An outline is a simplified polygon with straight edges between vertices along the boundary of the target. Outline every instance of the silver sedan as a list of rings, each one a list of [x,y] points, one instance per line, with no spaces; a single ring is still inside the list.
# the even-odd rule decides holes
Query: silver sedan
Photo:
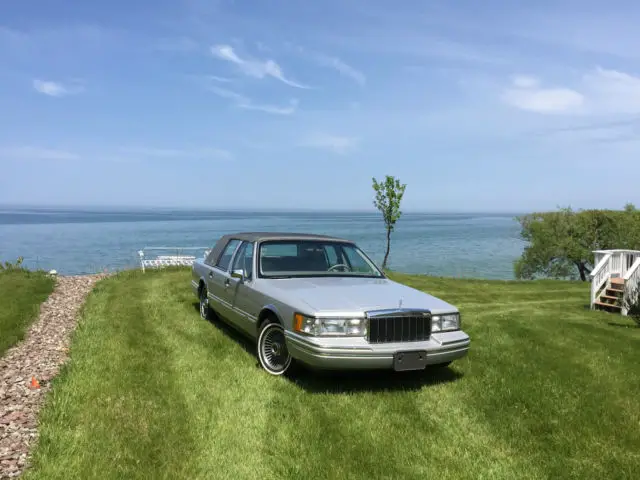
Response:
[[[192,287],[200,302],[200,313],[203,318],[218,318],[255,340],[260,365],[270,374],[283,375],[296,362],[323,369],[393,369],[397,371],[423,369],[428,365],[445,366],[469,353],[470,338],[461,328],[460,313],[456,307],[438,298],[389,279],[354,242],[344,239],[318,235],[290,233],[230,233],[219,239],[206,258],[197,259],[192,266]]]

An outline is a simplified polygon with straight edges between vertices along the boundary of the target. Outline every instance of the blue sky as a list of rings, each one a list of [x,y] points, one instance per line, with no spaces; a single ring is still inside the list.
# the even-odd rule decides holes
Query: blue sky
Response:
[[[370,209],[372,197],[371,176],[395,175],[408,185],[403,205],[406,211],[517,211],[552,209],[558,206],[622,208],[626,202],[640,203],[640,11],[638,2],[553,1],[523,2],[336,0],[210,1],[198,0],[111,2],[7,0],[0,7],[0,204],[95,205],[197,207]]]

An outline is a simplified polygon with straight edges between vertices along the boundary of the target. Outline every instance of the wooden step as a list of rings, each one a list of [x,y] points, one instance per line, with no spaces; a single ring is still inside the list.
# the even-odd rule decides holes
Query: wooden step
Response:
[[[624,286],[624,282],[625,283],[623,278],[615,277],[614,277],[610,279],[610,281],[612,286],[615,285]]]
[[[600,299],[605,299],[615,301],[621,300],[621,297],[617,296],[602,295],[601,294]]]
[[[616,309],[620,310],[623,308],[622,307],[618,305],[605,303],[597,301],[596,302],[595,300],[594,305],[599,307]]]
[[[607,293],[612,292],[615,294],[623,294],[625,290],[621,289],[608,287],[605,289]]]

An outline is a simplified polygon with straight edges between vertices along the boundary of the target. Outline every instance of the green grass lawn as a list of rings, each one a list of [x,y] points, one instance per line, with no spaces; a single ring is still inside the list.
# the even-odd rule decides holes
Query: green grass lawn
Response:
[[[640,478],[640,329],[622,317],[588,310],[588,284],[548,281],[526,283],[430,278],[395,274],[393,278],[443,298],[461,307],[464,329],[473,337],[469,356],[441,372],[318,374],[304,370],[293,379],[270,376],[258,368],[252,346],[228,329],[200,319],[186,270],[126,272],[100,282],[88,299],[72,344],[71,359],[55,382],[42,414],[40,441],[28,478],[227,478],[231,479],[382,478],[505,478]]]
[[[24,336],[32,322],[37,318],[40,304],[48,297],[54,288],[55,280],[51,277],[41,272],[35,272],[19,269],[0,271],[0,357],[12,346],[24,338]]]

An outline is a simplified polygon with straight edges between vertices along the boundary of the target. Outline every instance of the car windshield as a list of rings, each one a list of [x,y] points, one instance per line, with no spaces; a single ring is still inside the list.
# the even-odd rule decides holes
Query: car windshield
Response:
[[[279,240],[262,242],[259,251],[259,266],[261,277],[326,276],[352,276],[381,277],[382,273],[378,269],[356,245],[352,244],[332,241],[304,240]]]

